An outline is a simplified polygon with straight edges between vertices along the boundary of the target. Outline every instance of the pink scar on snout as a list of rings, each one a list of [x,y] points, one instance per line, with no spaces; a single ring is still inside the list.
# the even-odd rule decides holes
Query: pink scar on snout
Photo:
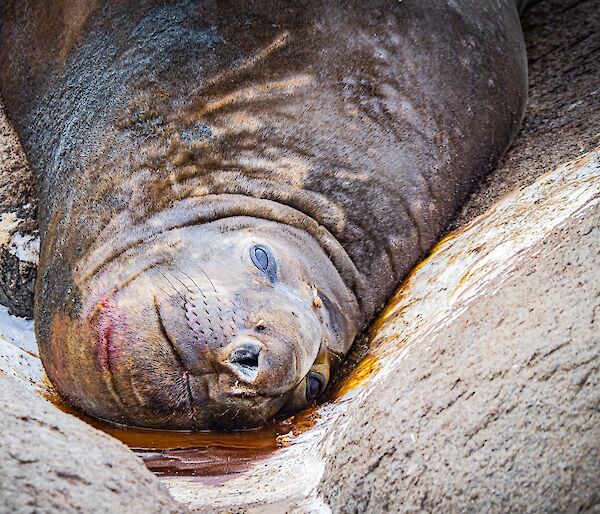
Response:
[[[119,346],[114,344],[114,335],[118,331],[124,332],[126,327],[124,317],[115,305],[110,303],[109,299],[105,298],[99,301],[95,326],[97,359],[102,371],[110,371],[111,367],[119,357]]]

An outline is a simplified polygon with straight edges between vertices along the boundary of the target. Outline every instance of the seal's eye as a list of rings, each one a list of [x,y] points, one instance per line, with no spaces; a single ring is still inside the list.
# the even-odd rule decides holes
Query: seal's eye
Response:
[[[276,264],[275,259],[271,251],[266,247],[257,245],[252,247],[250,250],[250,256],[253,263],[257,268],[268,276],[271,281],[275,281],[276,269]]]
[[[261,247],[256,247],[254,250],[255,264],[260,268],[265,271],[268,269],[269,260],[266,252]]]
[[[306,378],[306,397],[309,402],[314,401],[322,391],[324,388],[324,381],[321,375],[313,372],[309,372]]]

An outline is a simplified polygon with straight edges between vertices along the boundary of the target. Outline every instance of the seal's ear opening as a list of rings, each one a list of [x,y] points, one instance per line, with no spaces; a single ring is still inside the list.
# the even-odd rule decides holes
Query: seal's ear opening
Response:
[[[342,307],[338,304],[334,302],[321,290],[319,290],[319,296],[329,316],[330,324],[333,334],[336,340],[331,342],[330,347],[333,349],[340,347],[347,348],[351,342],[345,341],[349,334],[354,334],[354,325],[343,313]],[[354,339],[354,335],[352,335],[352,339]]]

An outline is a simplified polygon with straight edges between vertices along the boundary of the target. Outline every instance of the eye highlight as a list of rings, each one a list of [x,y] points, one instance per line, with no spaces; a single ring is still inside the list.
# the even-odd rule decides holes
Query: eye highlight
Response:
[[[260,245],[255,245],[250,248],[250,256],[253,263],[259,270],[268,276],[271,281],[275,281],[276,269],[276,262],[272,252],[267,247]]]

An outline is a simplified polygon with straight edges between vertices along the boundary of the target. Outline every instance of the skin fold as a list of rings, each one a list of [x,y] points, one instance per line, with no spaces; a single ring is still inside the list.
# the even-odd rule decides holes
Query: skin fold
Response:
[[[42,360],[52,383],[69,403],[92,415],[113,422],[150,427],[230,429],[261,425],[277,414],[303,409],[321,393],[344,354],[412,267],[428,252],[446,225],[481,177],[495,165],[517,133],[526,102],[527,69],[517,4],[509,0],[451,0],[259,2],[144,1],[36,1],[4,2],[0,10],[0,88],[9,114],[37,176],[40,196],[41,254],[36,288],[35,323]]]

